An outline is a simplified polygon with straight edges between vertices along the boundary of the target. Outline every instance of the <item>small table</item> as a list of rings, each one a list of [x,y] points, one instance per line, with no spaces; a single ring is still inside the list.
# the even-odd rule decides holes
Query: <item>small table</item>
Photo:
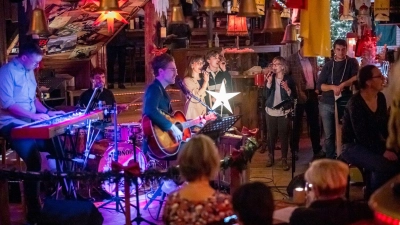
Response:
[[[69,100],[70,106],[75,106],[74,101],[74,97],[78,97],[86,90],[78,89],[80,90],[75,90],[75,88],[67,88],[67,92],[66,90]]]

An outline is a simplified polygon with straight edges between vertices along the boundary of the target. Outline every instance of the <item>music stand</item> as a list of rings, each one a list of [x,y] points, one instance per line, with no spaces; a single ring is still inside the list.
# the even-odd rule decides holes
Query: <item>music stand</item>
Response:
[[[217,146],[219,141],[220,136],[226,132],[240,119],[242,115],[235,115],[233,116],[221,117],[214,121],[211,121],[205,124],[205,126],[197,133],[199,134],[203,134],[208,136],[216,142]],[[221,182],[220,173],[218,173],[218,190],[221,186]]]
[[[205,126],[197,133],[200,134],[204,134],[210,137],[215,140],[216,139],[223,133],[227,132],[241,117],[243,115],[233,115],[235,116],[222,117],[214,121],[211,121],[205,124]]]

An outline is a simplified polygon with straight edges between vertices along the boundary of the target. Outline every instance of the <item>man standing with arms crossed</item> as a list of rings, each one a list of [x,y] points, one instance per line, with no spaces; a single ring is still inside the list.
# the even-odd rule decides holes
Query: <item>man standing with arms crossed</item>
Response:
[[[334,43],[333,47],[334,49],[334,57],[329,61],[323,67],[317,83],[317,89],[322,92],[322,96],[319,107],[323,125],[325,137],[325,145],[326,157],[332,159],[336,159],[335,142],[335,100],[342,95],[343,92],[351,93],[349,88],[357,79],[357,75],[359,67],[357,60],[346,55],[347,49],[347,42],[342,39],[337,39]]]

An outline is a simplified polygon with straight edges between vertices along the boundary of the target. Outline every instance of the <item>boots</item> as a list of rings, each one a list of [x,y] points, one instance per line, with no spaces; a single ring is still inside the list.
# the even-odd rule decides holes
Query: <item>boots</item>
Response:
[[[282,158],[282,168],[284,171],[288,171],[290,168],[290,167],[287,162],[287,159],[286,158]]]

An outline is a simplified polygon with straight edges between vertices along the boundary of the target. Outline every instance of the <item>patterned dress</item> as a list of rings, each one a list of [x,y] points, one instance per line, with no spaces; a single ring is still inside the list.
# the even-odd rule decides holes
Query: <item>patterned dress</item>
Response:
[[[164,208],[163,221],[165,224],[172,225],[185,225],[190,224],[194,225],[213,224],[222,224],[224,218],[233,215],[233,211],[231,203],[231,199],[229,195],[223,194],[216,191],[209,199],[202,201],[190,201],[181,197],[178,191],[174,193],[170,194]]]

